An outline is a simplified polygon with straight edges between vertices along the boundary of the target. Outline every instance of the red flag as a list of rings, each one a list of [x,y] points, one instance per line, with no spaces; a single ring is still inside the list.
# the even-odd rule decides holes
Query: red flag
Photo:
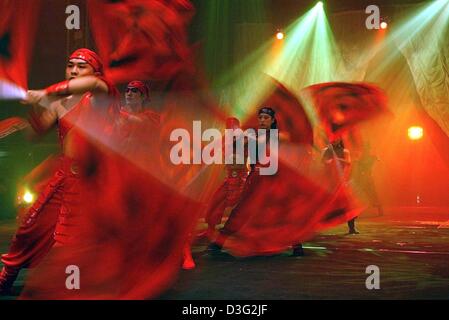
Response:
[[[156,297],[170,286],[181,268],[183,247],[189,242],[189,233],[193,230],[199,210],[197,203],[168,186],[152,175],[151,168],[139,166],[144,162],[135,157],[147,156],[139,152],[123,155],[116,152],[117,146],[122,146],[121,132],[104,133],[104,126],[95,113],[91,113],[87,119],[83,119],[82,127],[87,126],[94,139],[78,128],[72,130],[72,137],[77,140],[73,145],[76,157],[76,168],[69,161],[68,168],[77,174],[78,179],[67,177],[65,181],[64,205],[68,207],[72,217],[65,230],[71,236],[63,246],[55,247],[36,269],[31,272],[21,297],[28,299],[143,299]],[[80,290],[69,290],[67,286],[68,267],[80,270]],[[157,149],[148,151],[157,156]],[[142,147],[146,147],[145,141],[141,141]]]
[[[5,80],[17,84],[23,88],[27,88],[27,82],[28,70],[33,42],[36,29],[36,25],[38,14],[38,9],[40,4],[39,0],[28,1],[26,0],[4,0],[0,2],[0,10],[2,17],[0,20],[0,80]]]
[[[187,34],[186,27],[193,13],[193,7],[188,0],[125,0],[121,1],[89,0],[88,4],[89,8],[91,28],[99,53],[105,63],[105,72],[109,79],[116,83],[130,81],[136,79],[159,79],[166,80],[171,78],[174,74],[192,67],[190,63],[190,49],[187,43]]]
[[[315,182],[312,178],[301,174],[297,169],[287,166],[281,160],[278,172],[272,176],[261,176],[253,172],[248,179],[246,186],[239,203],[232,213],[223,230],[232,230],[224,243],[220,243],[220,237],[216,240],[234,255],[239,256],[267,255],[279,253],[298,243],[308,240],[316,233],[326,228],[346,222],[359,214],[360,210],[345,191],[342,186],[336,189],[328,190],[323,184],[327,184],[323,180]]]
[[[276,112],[276,117],[280,131],[287,134],[289,142],[297,144],[313,145],[313,132],[311,124],[302,105],[292,92],[291,92],[281,83],[277,80],[267,75],[267,79],[269,84],[267,89],[269,93],[262,103],[260,103],[254,111],[254,115],[257,115],[257,109],[263,106],[268,106],[273,108]],[[257,127],[257,120],[255,116],[244,125],[244,127]]]
[[[351,128],[362,121],[369,119],[387,110],[387,98],[385,93],[379,88],[373,85],[362,83],[354,83],[333,82],[329,83],[323,83],[310,86],[302,90],[306,97],[310,97],[313,105],[317,111],[326,132],[332,139]]]
[[[262,105],[271,106],[276,112],[280,137],[285,130],[290,138],[288,143],[281,141],[279,151],[279,167],[277,173],[271,176],[261,176],[257,171],[252,173],[249,177],[239,203],[232,212],[223,230],[222,235],[217,238],[217,242],[221,244],[233,254],[239,256],[265,255],[278,253],[300,242],[308,240],[316,233],[322,230],[345,222],[355,217],[360,213],[361,209],[343,183],[333,181],[327,176],[325,168],[312,172],[307,168],[311,160],[307,149],[298,148],[297,144],[311,145],[313,136],[311,125],[302,106],[293,94],[275,80],[273,92]],[[330,96],[328,103],[335,103]],[[315,99],[323,98],[317,93]]]

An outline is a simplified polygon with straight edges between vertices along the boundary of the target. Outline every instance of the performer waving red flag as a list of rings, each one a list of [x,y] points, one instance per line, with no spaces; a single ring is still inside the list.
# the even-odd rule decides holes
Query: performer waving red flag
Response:
[[[0,292],[8,292],[20,269],[37,265],[56,242],[65,243],[68,235],[65,231],[65,226],[70,225],[60,212],[70,209],[70,201],[66,201],[64,195],[78,193],[77,182],[70,140],[73,144],[73,138],[69,134],[70,130],[81,115],[93,107],[92,102],[95,97],[104,96],[113,99],[109,102],[113,104],[116,97],[116,90],[101,78],[102,70],[102,64],[95,52],[85,49],[81,49],[74,52],[69,58],[66,69],[66,81],[51,86],[44,90],[28,92],[26,102],[33,105],[33,109],[30,114],[30,123],[37,133],[43,133],[58,122],[60,140],[63,151],[59,167],[27,214],[14,237],[8,253],[1,256],[4,267],[0,276]],[[50,105],[43,105],[52,99]]]
[[[233,210],[228,221],[214,243],[209,247],[213,250],[226,248],[233,254],[239,256],[264,255],[278,253],[290,247],[294,244],[308,239],[316,233],[326,228],[351,220],[359,214],[361,209],[354,200],[344,184],[333,184],[331,180],[326,178],[325,171],[318,175],[309,173],[304,166],[309,161],[292,161],[291,156],[290,148],[285,149],[281,138],[279,153],[279,168],[276,174],[262,177],[255,168],[262,165],[257,163],[249,175],[244,191],[238,204]],[[371,108],[363,109],[367,97],[352,101],[351,108],[344,109],[350,116],[353,108],[357,109],[356,116],[345,118],[348,122],[341,122],[339,130],[351,127],[363,120],[370,118],[384,108],[384,96],[376,89],[377,94],[369,96],[372,104],[377,104],[378,108]],[[263,107],[259,112],[259,128],[267,130],[277,129],[278,124],[277,115],[274,109],[270,107]],[[292,119],[300,119],[299,123],[307,123],[304,111],[299,103],[293,104],[280,105],[281,112],[287,118],[292,117],[291,124],[297,123]],[[291,138],[311,137],[311,125],[301,126],[287,125],[287,146]],[[348,85],[336,85],[336,88],[344,87],[344,94],[354,96],[360,90],[364,91],[365,86]],[[327,104],[319,104],[323,108],[333,106],[340,101],[338,95],[333,97],[327,96],[327,100],[318,93],[314,97],[320,101],[326,100]],[[332,128],[332,121],[323,115],[327,113],[321,112],[322,120],[328,128]],[[308,158],[307,151],[295,159]],[[306,138],[302,141],[311,141]],[[334,88],[331,84],[328,88]],[[283,100],[277,99],[278,103]]]
[[[3,293],[7,293],[21,268],[38,266],[31,274],[21,297],[34,299],[51,298],[55,299],[148,298],[158,294],[170,284],[180,267],[182,252],[198,210],[194,202],[172,190],[151,175],[147,169],[139,167],[116,152],[123,143],[121,135],[113,130],[118,109],[117,91],[102,75],[102,63],[95,53],[86,49],[79,49],[70,56],[66,71],[66,81],[51,86],[45,90],[29,92],[27,102],[41,105],[50,100],[50,105],[33,113],[30,120],[34,129],[41,134],[58,120],[60,140],[63,152],[58,169],[26,215],[15,236],[8,253],[1,257],[5,266],[0,277],[0,288]],[[89,275],[83,278],[83,291],[68,291],[65,286],[66,268],[70,265],[77,265]],[[98,265],[98,261],[114,261],[106,265]]]

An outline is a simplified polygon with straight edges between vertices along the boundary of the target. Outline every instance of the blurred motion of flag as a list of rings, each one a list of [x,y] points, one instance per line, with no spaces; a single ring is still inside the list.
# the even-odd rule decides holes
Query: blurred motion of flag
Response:
[[[41,1],[37,0],[30,1],[24,0],[14,0],[16,1],[2,0],[0,4],[1,19],[0,20],[0,99],[20,99],[24,98],[26,92],[30,59],[35,36],[36,26],[38,15],[38,9]]]

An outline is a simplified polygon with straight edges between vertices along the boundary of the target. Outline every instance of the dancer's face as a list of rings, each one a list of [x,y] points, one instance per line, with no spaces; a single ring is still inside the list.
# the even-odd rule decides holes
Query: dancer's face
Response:
[[[260,113],[258,117],[259,127],[259,129],[270,129],[272,125],[274,122],[274,118],[269,115],[264,113]]]
[[[137,88],[133,87],[127,87],[125,95],[125,100],[127,105],[130,106],[142,106],[144,101],[144,96]]]
[[[94,69],[87,63],[84,60],[80,59],[70,59],[67,64],[66,69],[66,79],[68,80],[76,78],[95,74]]]

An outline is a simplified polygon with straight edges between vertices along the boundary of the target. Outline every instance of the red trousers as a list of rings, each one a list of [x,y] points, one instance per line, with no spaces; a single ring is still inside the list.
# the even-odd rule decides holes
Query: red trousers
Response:
[[[239,171],[236,170],[229,172],[229,175],[221,186],[216,191],[213,196],[206,215],[206,222],[210,228],[219,224],[220,224],[222,218],[224,213],[225,209],[229,207],[234,207],[238,202],[243,191],[245,185],[247,174],[245,170]]]
[[[60,167],[46,185],[35,202],[30,208],[21,221],[18,229],[12,240],[8,253],[2,255],[1,260],[6,267],[17,269],[32,267],[36,266],[40,261],[48,252],[56,242],[63,244],[67,243],[73,235],[70,234],[70,227],[73,223],[74,210],[76,202],[78,179],[75,172],[73,162],[66,158],[62,158]]]

